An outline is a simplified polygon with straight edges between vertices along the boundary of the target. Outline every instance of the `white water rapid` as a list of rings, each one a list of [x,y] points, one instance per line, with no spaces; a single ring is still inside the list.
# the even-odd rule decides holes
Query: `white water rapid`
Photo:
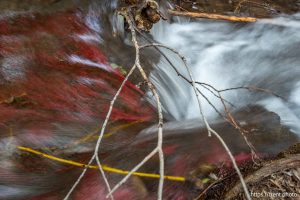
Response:
[[[273,19],[264,20],[251,24],[239,24],[203,19],[192,22],[188,21],[172,23],[163,22],[155,27],[152,33],[155,39],[176,49],[186,57],[196,80],[207,83],[218,89],[222,89],[241,86],[255,86],[270,90],[284,97],[286,101],[268,94],[243,90],[231,91],[224,93],[224,97],[238,107],[246,106],[252,104],[258,104],[280,115],[282,123],[289,126],[292,130],[300,135],[300,33],[300,14],[292,16],[284,16]],[[151,78],[159,91],[165,111],[176,121],[199,118],[198,106],[191,86],[179,77],[170,66],[167,61],[162,58],[160,62],[152,73]],[[198,87],[218,109],[223,110],[222,102],[204,88]],[[164,51],[177,68],[188,77],[181,61],[169,51]],[[202,98],[205,115],[212,120],[218,116],[209,104]]]

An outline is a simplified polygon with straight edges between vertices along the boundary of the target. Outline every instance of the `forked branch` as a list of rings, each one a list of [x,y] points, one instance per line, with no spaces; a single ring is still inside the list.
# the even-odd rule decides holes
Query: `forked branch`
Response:
[[[145,163],[152,157],[157,153],[158,153],[159,157],[159,164],[160,162],[159,171],[160,177],[159,181],[158,194],[158,200],[162,200],[163,193],[164,175],[164,156],[162,148],[163,138],[163,116],[162,107],[158,93],[155,88],[154,86],[148,78],[143,68],[140,63],[140,47],[138,43],[136,34],[134,21],[128,9],[129,8],[124,8],[118,13],[124,17],[126,22],[128,23],[130,32],[131,32],[132,42],[136,51],[135,64],[139,70],[140,73],[155,98],[157,104],[158,116],[158,139],[156,148],[147,156],[135,167],[131,170],[129,174],[120,181],[112,190],[108,195],[110,195],[119,188],[122,184],[126,182],[131,175],[135,172]]]
[[[184,66],[188,72],[191,84],[193,88],[198,103],[200,114],[208,132],[209,138],[212,134],[216,136],[218,140],[219,140],[229,156],[232,163],[239,177],[245,193],[247,200],[251,200],[250,194],[246,184],[242,175],[232,154],[230,150],[225,142],[222,138],[215,130],[211,128],[207,120],[203,111],[202,105],[199,96],[195,81],[192,73],[187,64],[187,62],[184,56],[182,55],[177,51],[176,50],[162,44],[149,44],[142,47],[156,46],[165,48],[172,51],[172,52],[176,54],[180,57],[184,64]]]
[[[89,167],[94,161],[96,158],[99,169],[107,187],[109,194],[111,191],[111,189],[107,179],[104,172],[98,156],[99,151],[101,142],[106,128],[110,118],[115,102],[120,94],[125,85],[127,81],[134,71],[136,67],[136,65],[133,65],[133,66],[123,81],[117,92],[110,103],[109,111],[108,111],[104,122],[102,126],[101,130],[99,134],[99,137],[97,141],[93,156],[92,156],[87,165],[75,182],[65,197],[64,200],[68,200],[71,195],[82,179],[87,171],[87,170]],[[113,197],[114,196],[110,195],[110,198],[113,199]]]

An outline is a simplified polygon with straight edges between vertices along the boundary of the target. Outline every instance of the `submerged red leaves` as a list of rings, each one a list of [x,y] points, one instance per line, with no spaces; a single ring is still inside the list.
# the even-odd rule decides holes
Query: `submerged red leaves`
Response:
[[[2,63],[0,70],[0,99],[2,103],[0,105],[0,121],[5,124],[9,122],[30,120],[43,120],[47,121],[51,120],[72,122],[76,121],[88,121],[96,119],[101,119],[108,109],[109,102],[120,85],[123,78],[122,74],[118,71],[109,66],[106,58],[99,48],[98,44],[87,42],[80,38],[81,35],[91,35],[95,34],[75,14],[68,12],[51,16],[35,15],[28,15],[5,18],[0,21],[0,55]],[[146,120],[152,117],[149,106],[143,105],[140,100],[142,93],[133,85],[128,82],[121,95],[120,102],[113,111],[112,120],[126,120],[130,121],[143,119]],[[20,93],[26,95],[26,102],[35,102],[30,106],[16,106],[10,103],[4,103],[11,100],[18,104],[17,100],[25,96],[20,97]]]
[[[93,138],[99,133],[95,129],[101,126],[112,98],[123,81],[124,77],[120,71],[111,67],[101,49],[100,41],[90,40],[85,38],[100,36],[86,25],[83,17],[74,12],[63,12],[50,15],[40,14],[18,14],[0,18],[0,106],[1,152],[0,159],[2,164],[0,168],[1,188],[6,191],[1,197],[7,199],[11,197],[15,199],[62,199],[78,174],[77,168],[66,166],[31,155],[17,151],[14,146],[19,145],[29,146],[36,149],[54,149],[52,153],[57,156],[85,162],[93,150],[93,144],[84,144],[77,142],[93,131]],[[141,100],[144,93],[131,83],[127,82],[113,110],[110,122],[119,125],[140,121],[150,121],[154,118],[155,112],[151,106]],[[96,170],[86,179],[94,179],[85,186],[80,186],[81,193],[75,194],[75,199],[87,199],[81,196],[86,193],[91,195],[90,191],[95,189],[95,197],[106,193],[104,185],[99,184]],[[129,194],[130,189],[123,189],[115,195],[123,198]],[[6,146],[12,147],[13,152],[7,151]],[[9,129],[13,131],[8,135]],[[73,146],[69,150],[67,146]],[[43,165],[43,170],[39,167]],[[11,185],[13,179],[14,186]],[[92,183],[93,187],[89,187]]]

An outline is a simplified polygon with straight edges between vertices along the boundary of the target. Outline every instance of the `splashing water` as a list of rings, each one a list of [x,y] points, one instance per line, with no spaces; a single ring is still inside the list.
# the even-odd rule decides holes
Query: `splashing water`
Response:
[[[300,104],[300,98],[299,94],[300,88],[300,63],[299,52],[300,38],[299,34],[300,24],[300,14],[292,16],[285,16],[273,19],[260,20],[259,22],[252,24],[237,24],[225,22],[206,20],[198,20],[195,22],[169,24],[164,22],[157,26],[152,33],[157,40],[178,50],[185,55],[197,81],[208,83],[218,89],[223,89],[241,86],[254,86],[267,89],[272,91],[287,99],[287,102],[281,99],[270,95],[241,90],[224,93],[224,97],[238,107],[246,106],[252,104],[262,105],[269,110],[275,112],[280,115],[282,122],[292,128],[292,130],[300,134],[300,112],[299,108]],[[152,79],[156,84],[164,104],[165,111],[169,114],[176,120],[185,120],[199,117],[198,107],[191,86],[179,77],[163,58],[152,73]],[[219,110],[222,110],[222,103],[208,91],[200,86],[199,88],[211,101]],[[186,73],[182,63],[176,56],[169,52],[164,51],[182,74]],[[205,114],[208,118],[213,119],[217,117],[216,113],[206,101],[203,97],[202,99]]]

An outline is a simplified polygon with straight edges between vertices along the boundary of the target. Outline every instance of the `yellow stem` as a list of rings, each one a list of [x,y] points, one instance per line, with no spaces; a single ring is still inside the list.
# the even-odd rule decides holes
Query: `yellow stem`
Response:
[[[98,169],[99,167],[95,165],[91,165],[89,166],[85,164],[82,163],[64,159],[40,152],[27,147],[17,146],[18,149],[22,151],[24,151],[35,154],[48,159],[53,160],[58,162],[67,164],[75,166],[84,168],[87,167],[93,169]],[[108,166],[102,166],[103,170],[109,172],[114,173],[127,175],[130,172],[128,171],[110,167]],[[161,175],[157,174],[147,173],[138,172],[134,172],[133,175],[148,178],[155,178],[159,179]],[[172,181],[177,181],[184,182],[186,179],[184,177],[176,176],[164,176],[164,179]]]

